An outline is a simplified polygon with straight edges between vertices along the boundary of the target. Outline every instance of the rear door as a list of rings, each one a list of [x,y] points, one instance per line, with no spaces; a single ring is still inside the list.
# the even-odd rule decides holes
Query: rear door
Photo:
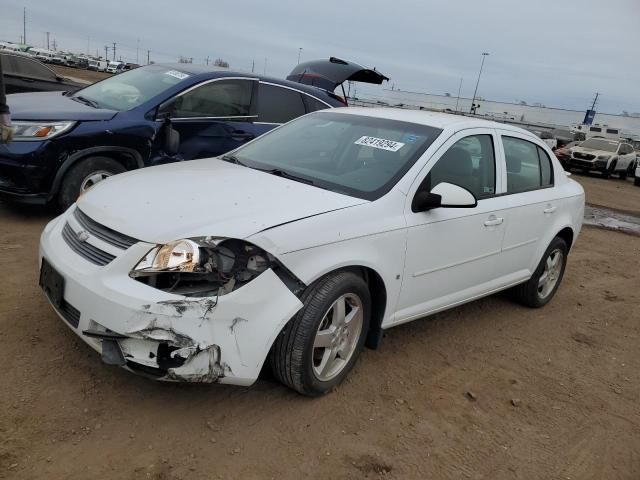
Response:
[[[263,133],[264,128],[257,124],[256,100],[258,80],[254,78],[228,77],[205,81],[183,92],[160,106],[159,115],[168,114],[173,127],[180,135],[179,153],[171,160],[186,160],[218,156],[232,150]]]
[[[503,197],[504,202],[510,209],[510,221],[507,226],[503,246],[502,261],[511,266],[514,271],[521,272],[527,277],[531,275],[539,260],[536,255],[544,246],[540,244],[549,235],[546,235],[553,226],[559,203],[554,196],[554,173],[550,157],[544,149],[529,137],[515,132],[501,131],[501,145],[504,151],[506,169],[504,179],[506,183],[506,191]]]

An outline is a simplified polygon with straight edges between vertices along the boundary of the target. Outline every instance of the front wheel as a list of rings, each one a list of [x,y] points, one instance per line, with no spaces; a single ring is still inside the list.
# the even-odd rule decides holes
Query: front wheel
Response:
[[[304,306],[288,324],[275,341],[270,356],[270,363],[275,376],[280,382],[304,395],[319,396],[328,392],[343,381],[353,367],[363,347],[369,324],[371,305],[370,294],[367,285],[361,277],[351,272],[338,272],[324,277],[312,285],[305,293],[302,298]]]
[[[84,193],[101,181],[113,175],[126,171],[126,168],[120,163],[108,157],[91,157],[80,160],[70,168],[63,178],[57,198],[58,206],[63,210],[67,209]]]
[[[636,177],[634,180],[634,185],[640,187],[640,177]]]
[[[555,237],[552,241],[547,249],[534,273],[528,281],[515,287],[513,291],[517,300],[524,305],[534,308],[538,308],[544,306],[552,299],[562,280],[567,260],[568,247],[565,241],[559,237]]]

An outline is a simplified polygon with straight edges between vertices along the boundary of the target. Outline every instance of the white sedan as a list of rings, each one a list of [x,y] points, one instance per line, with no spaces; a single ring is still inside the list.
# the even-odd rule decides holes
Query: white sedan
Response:
[[[103,361],[161,380],[253,384],[266,361],[281,382],[305,395],[322,395],[342,381],[352,368],[363,346],[378,347],[385,329],[512,287],[521,303],[538,308],[549,302],[560,285],[569,252],[581,229],[585,197],[580,185],[568,178],[548,146],[533,134],[515,127],[460,116],[404,110],[347,108],[310,114],[293,121],[222,157],[153,167],[118,175],[94,187],[64,214],[49,223],[42,234],[40,283],[58,314],[79,337],[101,354]]]

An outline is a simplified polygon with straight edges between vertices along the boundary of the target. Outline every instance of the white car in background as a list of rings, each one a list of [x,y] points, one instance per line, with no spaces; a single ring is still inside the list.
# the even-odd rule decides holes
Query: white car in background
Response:
[[[162,380],[252,385],[267,360],[279,381],[305,395],[322,395],[341,382],[352,368],[363,345],[378,347],[384,330],[512,287],[518,300],[531,307],[541,307],[552,299],[562,279],[568,254],[580,231],[584,208],[584,191],[568,177],[546,144],[534,135],[517,127],[447,114],[391,109],[347,108],[308,114],[274,130],[223,157],[171,164],[124,173],[99,183],[59,217],[48,223],[42,235],[40,284],[60,317],[107,362]]]
[[[626,179],[627,175],[632,175],[636,159],[636,153],[632,145],[621,141],[602,138],[589,138],[578,146],[570,148],[570,156],[566,163],[569,168],[574,168],[586,171],[598,171],[602,173],[603,178],[608,178],[613,174],[618,174],[621,179]]]

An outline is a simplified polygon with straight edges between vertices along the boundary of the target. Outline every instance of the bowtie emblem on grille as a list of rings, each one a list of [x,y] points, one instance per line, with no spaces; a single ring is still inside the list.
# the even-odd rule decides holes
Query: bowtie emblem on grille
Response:
[[[86,242],[89,238],[89,234],[88,232],[83,230],[77,233],[77,239],[81,242]]]

